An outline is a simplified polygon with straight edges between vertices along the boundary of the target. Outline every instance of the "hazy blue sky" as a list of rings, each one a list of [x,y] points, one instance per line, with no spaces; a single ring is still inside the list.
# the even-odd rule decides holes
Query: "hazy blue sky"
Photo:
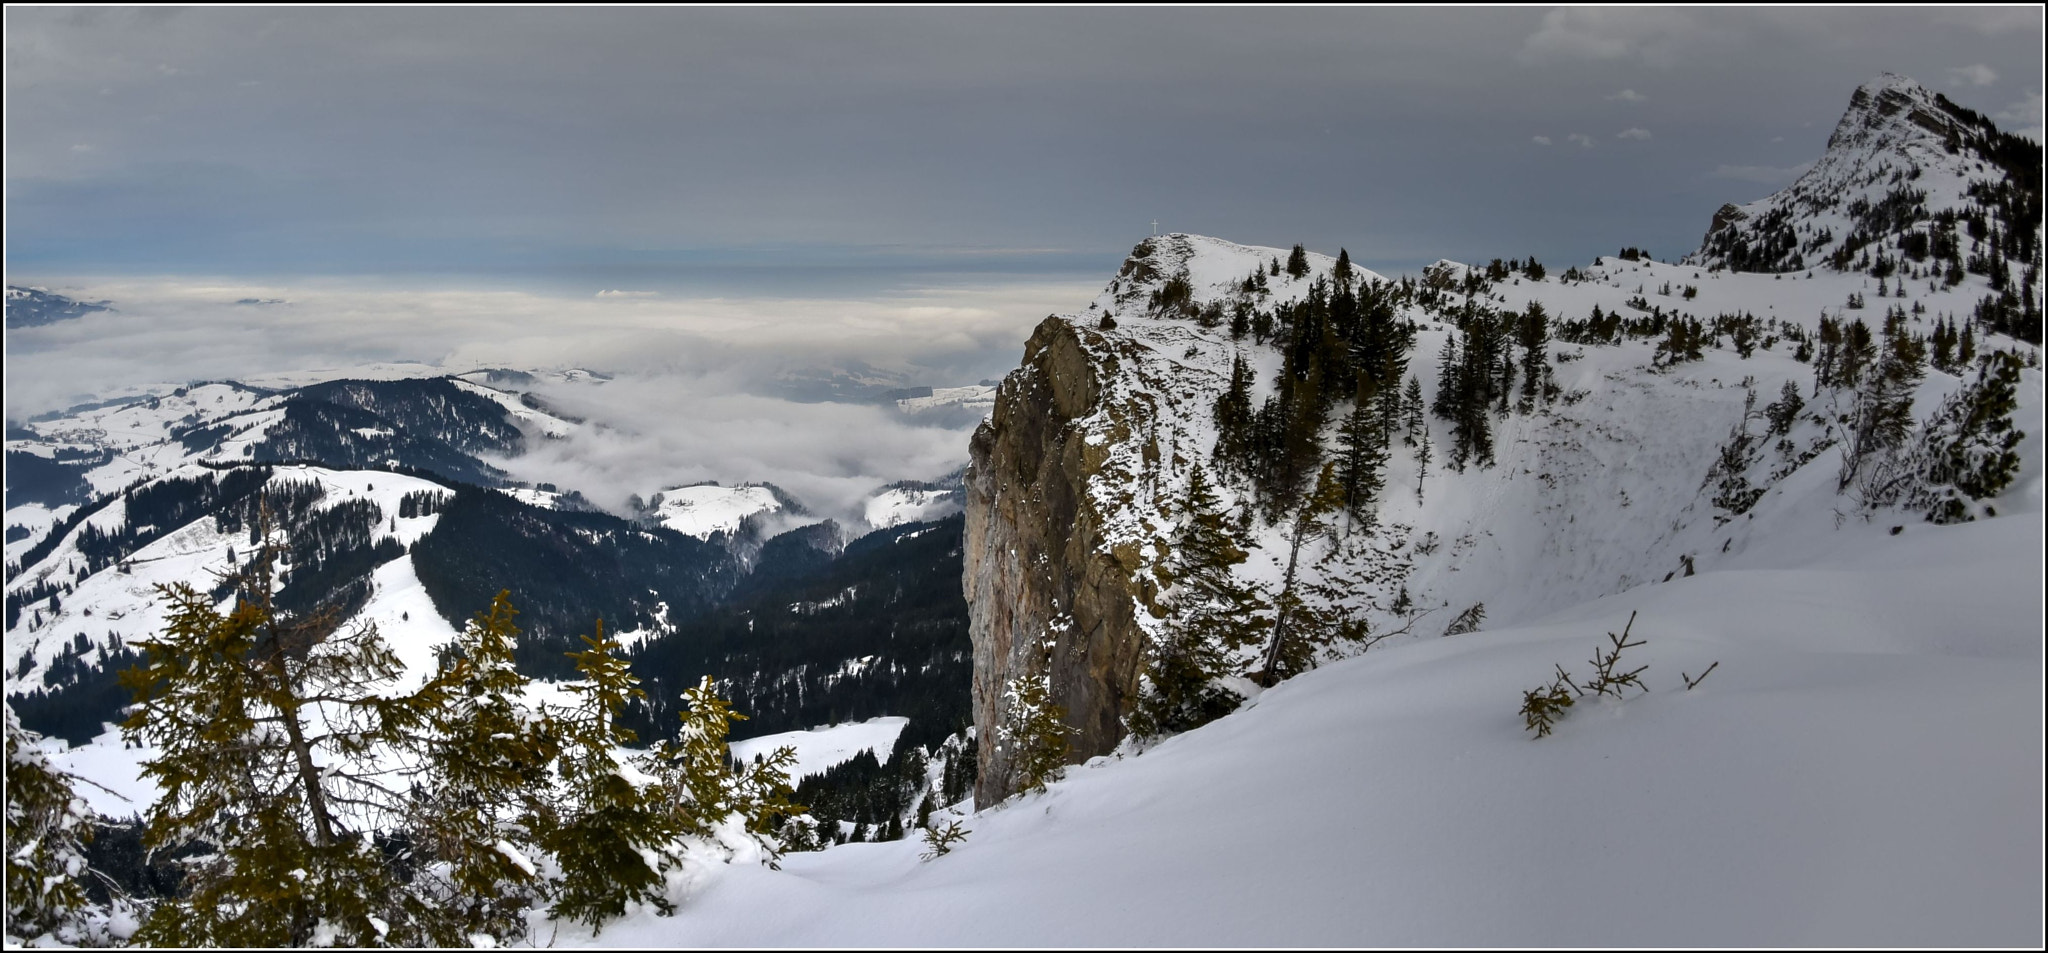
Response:
[[[1530,254],[1569,264],[1630,243],[1672,256],[1692,248],[1718,204],[1765,195],[1818,153],[1854,86],[1886,70],[1907,74],[2017,129],[2042,125],[2040,9],[1286,9],[848,10],[802,9],[91,9],[7,8],[7,267],[11,281],[46,275],[502,274],[509,281],[803,293],[788,267],[823,285],[868,273],[1105,275],[1151,223],[1259,244],[1307,243],[1390,271],[1432,260]]]

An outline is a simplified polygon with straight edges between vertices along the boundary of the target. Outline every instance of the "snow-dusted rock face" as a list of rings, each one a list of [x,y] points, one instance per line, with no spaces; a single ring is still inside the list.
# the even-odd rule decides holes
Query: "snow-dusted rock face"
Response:
[[[1004,687],[1015,677],[1039,674],[1048,663],[1054,672],[1055,698],[1081,732],[1075,741],[1079,750],[1099,754],[1115,744],[1136,687],[1138,645],[1132,625],[1135,597],[1129,568],[1116,563],[1101,534],[1100,516],[1086,501],[1086,487],[1101,471],[1103,445],[1090,443],[1078,422],[1101,411],[1094,349],[1108,346],[1107,339],[1067,318],[1052,315],[1040,325],[1027,345],[1024,365],[1001,384],[993,417],[974,434],[967,485],[965,576],[974,659],[973,698],[980,750],[977,805],[993,804],[1017,789],[1012,758],[999,741]]]
[[[1207,460],[1215,439],[1207,418],[1227,381],[1233,353],[1227,331],[1144,317],[1157,290],[1182,278],[1195,304],[1225,300],[1250,273],[1288,255],[1284,250],[1243,246],[1203,236],[1169,235],[1140,244],[1106,292],[1081,315],[1051,315],[1032,333],[1021,365],[997,389],[994,411],[973,437],[967,483],[965,575],[975,667],[973,691],[981,764],[976,803],[991,804],[1016,791],[1014,764],[1001,743],[1004,688],[1017,677],[1050,675],[1053,703],[1065,709],[1076,761],[1108,752],[1121,740],[1137,697],[1147,635],[1160,592],[1148,570],[1164,556],[1172,522],[1164,515],[1183,489],[1190,466]],[[1271,300],[1297,298],[1336,261],[1313,254],[1307,276],[1269,278]]]
[[[1783,272],[1822,268],[1867,271],[1887,257],[1903,270],[1945,269],[1951,257],[1959,264],[1975,250],[1970,218],[2005,231],[2000,221],[2010,215],[1997,192],[2033,168],[2033,214],[2023,227],[2039,236],[2039,145],[1999,132],[1990,121],[1907,78],[1887,73],[1856,90],[1829,140],[1825,154],[1787,188],[1756,202],[1725,205],[1714,214],[1701,248],[1686,259],[1685,264],[1742,271]],[[1949,242],[1960,242],[1953,256],[1944,254]]]

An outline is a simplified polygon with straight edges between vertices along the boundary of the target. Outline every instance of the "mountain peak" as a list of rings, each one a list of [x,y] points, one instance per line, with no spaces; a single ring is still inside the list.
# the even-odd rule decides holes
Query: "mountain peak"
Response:
[[[1994,291],[2004,291],[2004,257],[2031,260],[2040,238],[2040,145],[1999,130],[1991,120],[1902,75],[1885,73],[1857,88],[1829,139],[1827,150],[1786,189],[1746,205],[1727,204],[1715,213],[1700,249],[1686,259],[1691,265],[1751,272],[1791,272],[1823,267],[1838,271],[1862,271],[1877,279],[1960,282],[1966,269],[1994,277]],[[1998,249],[1988,251],[1981,243],[1994,233],[2002,237]]]
[[[1938,142],[1945,141],[1960,125],[1952,104],[1912,79],[1898,74],[1886,72],[1859,87],[1851,96],[1850,104],[1829,139],[1829,151],[1899,144],[1912,139],[1931,138]]]

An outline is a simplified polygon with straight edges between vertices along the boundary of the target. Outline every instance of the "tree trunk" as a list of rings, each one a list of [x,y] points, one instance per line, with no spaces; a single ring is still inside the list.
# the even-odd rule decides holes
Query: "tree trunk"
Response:
[[[1255,680],[1263,687],[1270,687],[1277,682],[1277,670],[1283,645],[1288,633],[1290,599],[1295,580],[1299,551],[1306,532],[1302,518],[1298,517],[1290,548],[1290,556],[1281,592],[1276,600],[1277,614],[1273,637],[1267,649],[1261,670]]]

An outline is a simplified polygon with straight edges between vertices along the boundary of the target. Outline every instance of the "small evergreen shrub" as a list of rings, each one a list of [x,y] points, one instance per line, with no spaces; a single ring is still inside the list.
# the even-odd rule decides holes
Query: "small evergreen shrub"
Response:
[[[948,854],[955,845],[963,841],[972,830],[964,829],[959,820],[953,819],[940,826],[925,828],[923,835],[926,848],[920,855],[923,860],[929,861]]]

